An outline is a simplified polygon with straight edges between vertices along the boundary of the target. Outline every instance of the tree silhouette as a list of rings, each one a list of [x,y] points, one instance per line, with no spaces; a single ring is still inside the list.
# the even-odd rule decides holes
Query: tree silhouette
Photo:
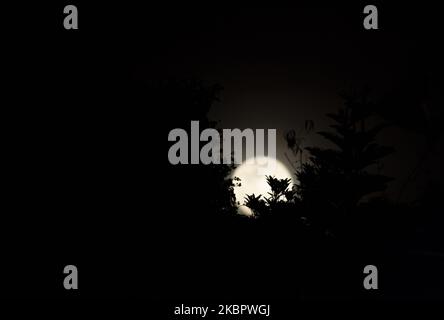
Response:
[[[309,159],[296,174],[299,183],[296,187],[296,192],[304,207],[311,212],[316,212],[322,222],[331,227],[340,220],[354,211],[362,199],[374,193],[384,191],[391,178],[378,173],[371,173],[368,167],[378,164],[380,160],[394,151],[391,147],[382,146],[376,143],[375,139],[378,133],[387,126],[383,123],[367,128],[367,120],[371,114],[371,109],[365,95],[344,95],[345,101],[344,107],[339,109],[337,113],[326,114],[335,123],[330,126],[334,130],[317,132],[323,137],[334,145],[334,148],[307,147],[306,150],[310,153]]]
[[[174,166],[168,165],[168,170],[164,170],[169,174],[161,182],[166,184],[176,181],[186,186],[175,195],[176,201],[169,204],[178,207],[177,212],[189,211],[188,216],[178,214],[180,219],[185,221],[199,219],[208,219],[206,212],[227,213],[235,213],[235,196],[233,190],[235,183],[229,176],[234,167],[230,165],[221,164],[197,165]],[[222,87],[218,85],[208,85],[202,81],[191,79],[182,80],[168,79],[149,84],[148,88],[143,88],[143,94],[149,98],[150,104],[154,105],[165,114],[166,120],[164,127],[166,136],[172,128],[189,128],[192,120],[199,120],[200,131],[209,128],[216,128],[217,122],[208,119],[207,114],[214,103],[218,101]],[[202,209],[198,210],[194,207],[198,203]]]
[[[345,225],[347,217],[357,211],[359,205],[365,198],[385,190],[391,178],[371,170],[372,166],[378,167],[380,160],[394,151],[392,147],[380,146],[375,140],[378,133],[386,127],[385,123],[378,124],[370,127],[367,123],[369,118],[372,114],[372,105],[368,102],[366,94],[344,94],[345,104],[335,113],[331,113],[326,115],[335,122],[330,126],[334,130],[317,133],[333,144],[332,148],[309,147],[305,148],[309,155],[307,163],[303,163],[300,157],[300,168],[296,170],[297,184],[292,187],[290,179],[283,179],[267,176],[267,182],[271,189],[267,196],[259,195],[247,195],[245,204],[252,209],[257,217],[290,218],[284,214],[290,212],[299,219],[313,223],[331,232],[341,225]],[[300,145],[293,134],[287,134],[287,145],[297,149],[297,154],[303,154]]]

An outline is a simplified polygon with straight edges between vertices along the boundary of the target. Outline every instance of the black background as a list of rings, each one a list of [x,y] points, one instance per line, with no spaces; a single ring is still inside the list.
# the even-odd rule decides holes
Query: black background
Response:
[[[249,12],[250,8],[218,4],[157,6],[123,3],[93,5],[76,1],[79,11],[79,30],[64,30],[63,25],[63,5],[14,8],[16,14],[6,30],[10,55],[5,62],[10,73],[4,105],[8,165],[2,228],[2,241],[4,249],[2,294],[9,297],[62,298],[146,297],[166,301],[213,301],[273,301],[278,298],[299,299],[297,282],[309,268],[316,279],[307,299],[430,299],[442,298],[442,261],[423,264],[403,257],[387,263],[390,277],[381,276],[381,289],[376,292],[362,290],[362,270],[347,262],[357,259],[358,265],[386,263],[371,251],[350,258],[351,249],[347,246],[333,264],[324,264],[326,257],[308,253],[309,263],[290,263],[295,259],[287,245],[282,245],[282,252],[271,252],[266,243],[247,252],[238,246],[238,240],[244,237],[242,227],[222,231],[217,221],[202,219],[206,208],[194,197],[191,203],[182,202],[200,191],[189,187],[185,181],[174,181],[176,174],[167,162],[167,132],[176,126],[171,126],[172,112],[182,116],[193,115],[194,110],[167,110],[145,100],[140,87],[145,80],[133,71],[140,65],[156,70],[147,76],[148,80],[157,79],[165,66],[175,63],[191,48],[203,45],[211,34],[237,33],[224,27],[238,12]],[[336,16],[340,25],[370,39],[389,31],[424,42],[426,50],[439,47],[440,33],[436,8],[425,5],[378,5],[381,29],[368,36],[362,26],[362,4],[329,6],[250,7],[266,15],[267,11],[295,10],[295,19],[301,19],[300,29],[315,19],[319,8]],[[63,266],[75,264],[79,270],[79,291],[66,291],[63,287]],[[286,273],[263,276],[263,269],[275,268],[277,261],[288,264],[296,276],[288,277]],[[267,264],[246,275],[237,271],[235,266],[262,263],[261,255],[269,257]],[[252,36],[261,28],[261,21],[255,21],[257,28],[247,23]],[[346,277],[349,288],[341,288],[341,277]],[[330,28],[319,19],[318,28]],[[406,285],[405,279],[412,279],[413,289]],[[227,45],[225,51],[238,50]],[[307,251],[317,251],[314,244]],[[185,57],[179,66],[188,64]]]

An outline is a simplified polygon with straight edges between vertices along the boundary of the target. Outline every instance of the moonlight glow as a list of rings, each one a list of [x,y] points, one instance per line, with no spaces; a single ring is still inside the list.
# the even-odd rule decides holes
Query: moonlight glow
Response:
[[[261,194],[266,197],[271,190],[266,181],[266,176],[270,175],[280,179],[290,178],[293,184],[294,180],[291,173],[283,163],[276,159],[265,157],[258,158],[250,164],[245,162],[234,170],[232,177],[237,177],[241,179],[241,186],[234,188],[236,199],[240,205],[238,213],[246,215],[251,215],[252,213],[250,209],[244,205],[244,200],[247,194],[253,194],[257,195]]]

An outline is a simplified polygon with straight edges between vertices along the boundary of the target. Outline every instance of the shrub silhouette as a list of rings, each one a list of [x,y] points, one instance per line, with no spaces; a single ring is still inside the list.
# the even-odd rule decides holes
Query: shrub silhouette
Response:
[[[266,176],[266,180],[271,189],[271,192],[269,192],[267,197],[263,198],[262,194],[257,196],[253,194],[245,196],[245,205],[252,209],[256,217],[267,217],[269,214],[283,211],[285,208],[289,208],[294,200],[295,194],[294,190],[292,190],[291,181],[292,180],[288,178],[282,179],[275,178],[274,176]]]
[[[270,176],[266,177],[272,191],[266,197],[251,195],[246,196],[246,205],[252,208],[257,216],[278,215],[289,210],[296,211],[299,218],[317,225],[331,232],[337,231],[337,227],[344,223],[346,218],[356,211],[361,201],[371,195],[385,190],[391,178],[381,174],[371,172],[370,167],[374,165],[378,165],[380,160],[394,151],[392,147],[382,146],[375,142],[377,134],[387,126],[383,123],[368,127],[367,120],[372,115],[371,106],[367,101],[365,95],[344,95],[345,100],[344,107],[335,112],[326,115],[335,122],[331,125],[332,131],[322,131],[317,133],[335,146],[331,148],[305,147],[309,155],[307,163],[302,163],[302,158],[299,159],[300,165],[295,174],[298,182],[294,187],[290,186],[290,179],[278,179]],[[294,143],[295,137],[290,134],[287,138],[288,147],[294,146],[298,148],[297,153],[301,154],[300,144]]]
[[[367,121],[371,114],[371,106],[366,100],[366,95],[344,95],[345,101],[344,107],[339,109],[337,113],[327,114],[335,123],[330,126],[334,131],[317,132],[323,137],[334,145],[334,148],[307,147],[309,154],[309,162],[304,164],[296,174],[299,183],[296,187],[296,192],[304,207],[312,213],[316,213],[323,224],[331,227],[356,210],[358,205],[365,197],[375,193],[384,191],[391,178],[378,173],[370,173],[369,166],[377,165],[380,160],[394,151],[392,147],[382,146],[376,143],[375,139],[378,133],[387,126],[383,123],[367,128]]]

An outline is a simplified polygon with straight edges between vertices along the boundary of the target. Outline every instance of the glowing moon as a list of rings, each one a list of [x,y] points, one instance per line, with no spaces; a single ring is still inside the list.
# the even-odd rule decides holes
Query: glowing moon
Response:
[[[233,171],[232,177],[237,177],[241,179],[241,186],[233,188],[236,198],[240,205],[238,211],[239,214],[247,215],[251,215],[252,213],[248,207],[244,206],[244,202],[246,195],[255,194],[256,196],[260,194],[263,196],[268,197],[268,192],[272,191],[266,181],[266,176],[269,175],[280,179],[289,178],[294,184],[294,179],[291,173],[283,163],[276,159],[264,157],[249,160],[253,163],[247,161],[243,163]]]

